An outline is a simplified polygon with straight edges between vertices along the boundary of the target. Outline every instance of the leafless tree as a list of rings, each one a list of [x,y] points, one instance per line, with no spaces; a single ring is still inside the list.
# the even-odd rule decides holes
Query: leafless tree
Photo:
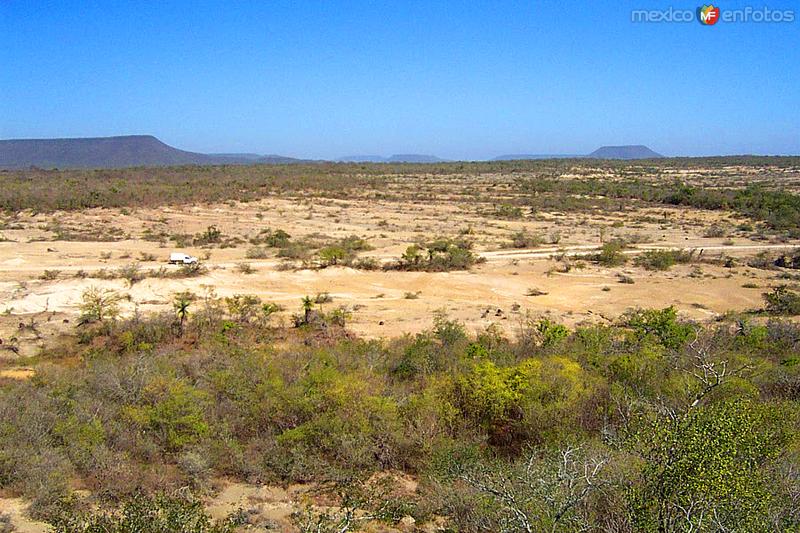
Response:
[[[589,524],[579,511],[580,506],[585,503],[592,493],[601,489],[608,484],[603,475],[608,457],[588,455],[581,447],[567,447],[552,455],[542,455],[535,450],[531,451],[525,460],[504,471],[487,466],[459,475],[462,480],[479,491],[494,498],[508,514],[507,522],[501,526],[503,531],[540,531],[545,527],[552,532],[561,530],[582,531],[589,529]]]

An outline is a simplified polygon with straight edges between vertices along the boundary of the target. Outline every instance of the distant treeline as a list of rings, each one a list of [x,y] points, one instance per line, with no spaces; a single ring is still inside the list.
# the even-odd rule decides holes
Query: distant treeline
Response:
[[[702,209],[717,210],[732,210],[741,214],[766,223],[770,228],[778,230],[798,230],[800,226],[800,195],[778,190],[770,190],[759,184],[755,184],[739,189],[727,189],[692,186],[679,181],[668,183],[656,183],[639,179],[619,181],[592,179],[570,180],[542,179],[520,181],[521,189],[531,193],[550,193],[637,200],[653,203],[689,206]]]
[[[727,173],[735,165],[768,166],[766,172],[800,166],[800,157],[738,157],[690,158],[629,161],[566,159],[439,163],[435,164],[333,163],[240,166],[234,165],[161,167],[83,170],[51,170],[33,169],[14,171],[0,171],[0,210],[11,212],[29,209],[40,211],[75,210],[98,207],[146,207],[204,202],[251,201],[273,194],[291,192],[308,192],[333,197],[347,197],[355,190],[372,189],[384,192],[387,180],[419,176],[448,177],[494,175],[520,176],[518,192],[547,192],[553,195],[573,194],[596,195],[716,209],[729,208],[766,221],[774,228],[792,228],[798,226],[796,195],[754,188],[738,191],[692,187],[678,183],[655,183],[652,178],[663,180],[667,170],[694,168],[715,169]],[[612,172],[626,180],[558,180],[566,172],[589,176],[599,171]]]

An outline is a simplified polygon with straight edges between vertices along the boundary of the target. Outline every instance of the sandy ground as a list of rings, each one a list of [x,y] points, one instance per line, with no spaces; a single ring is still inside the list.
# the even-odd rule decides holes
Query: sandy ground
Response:
[[[773,273],[743,267],[729,268],[707,264],[678,266],[667,272],[650,272],[630,265],[607,269],[580,259],[594,252],[603,240],[634,235],[639,242],[624,253],[633,255],[652,248],[703,248],[705,256],[751,256],[761,251],[775,253],[795,247],[799,242],[773,243],[740,238],[707,238],[702,235],[712,223],[734,224],[724,213],[685,209],[641,209],[616,217],[602,213],[539,213],[513,221],[491,216],[492,205],[443,200],[440,196],[428,201],[387,201],[275,198],[249,203],[125,210],[100,209],[47,215],[22,213],[5,222],[0,253],[0,356],[32,355],[45,341],[74,326],[83,292],[91,286],[111,289],[124,296],[123,315],[169,310],[174,294],[188,290],[200,295],[252,294],[285,307],[276,320],[288,321],[290,314],[299,310],[301,297],[326,292],[333,298],[322,310],[345,306],[353,313],[349,328],[365,337],[391,337],[428,328],[435,312],[442,311],[466,324],[472,332],[496,324],[512,334],[526,316],[548,315],[571,325],[585,321],[612,320],[630,308],[675,306],[687,317],[704,320],[729,310],[742,310],[760,306],[762,291],[772,283]],[[284,229],[295,239],[310,238],[324,241],[357,234],[375,248],[362,254],[386,263],[394,260],[411,244],[441,235],[468,237],[486,262],[469,270],[440,273],[357,270],[345,267],[283,270],[280,258],[246,260],[247,240],[265,228]],[[178,269],[165,263],[171,251],[179,249],[203,258],[208,271],[199,277],[178,279],[149,277],[130,286],[123,279],[98,279],[92,276],[136,263],[143,270]],[[197,234],[213,224],[227,237],[238,237],[240,242],[231,247],[177,247],[165,237],[172,234]],[[519,230],[557,238],[558,244],[520,250],[507,248],[511,235]],[[112,231],[118,240],[97,243],[81,237],[101,231]],[[563,273],[555,257],[566,255],[580,267]],[[243,275],[236,265],[246,261],[255,272]],[[619,284],[620,273],[634,279],[634,284]],[[14,341],[20,353],[11,352],[9,341]],[[525,296],[532,289],[546,294]]]
[[[28,504],[21,498],[0,498],[0,513],[5,514],[10,520],[10,524],[14,527],[10,531],[17,533],[45,533],[52,530],[48,524],[30,519],[26,515]]]

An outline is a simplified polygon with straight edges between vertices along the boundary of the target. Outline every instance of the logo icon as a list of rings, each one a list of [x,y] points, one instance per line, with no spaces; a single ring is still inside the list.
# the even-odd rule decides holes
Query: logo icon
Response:
[[[717,23],[720,17],[720,8],[712,5],[704,5],[701,7],[699,7],[697,11],[698,15],[698,20],[701,24],[706,25],[713,25]]]

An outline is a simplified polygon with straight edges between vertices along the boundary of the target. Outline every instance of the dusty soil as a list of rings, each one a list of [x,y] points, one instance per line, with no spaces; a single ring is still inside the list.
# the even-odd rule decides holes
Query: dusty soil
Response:
[[[625,252],[632,255],[651,248],[703,248],[705,256],[751,256],[763,250],[773,253],[795,247],[799,242],[772,243],[741,238],[709,238],[703,236],[709,225],[741,223],[725,213],[681,208],[642,209],[624,214],[624,219],[605,214],[538,213],[513,220],[493,217],[491,205],[444,198],[440,195],[430,200],[384,201],[289,198],[267,198],[259,202],[127,210],[98,209],[49,215],[21,213],[6,223],[0,253],[0,356],[33,355],[47,340],[75,326],[82,293],[91,286],[113,289],[124,296],[123,315],[169,310],[175,293],[188,290],[200,295],[253,294],[284,307],[277,320],[288,321],[290,314],[299,310],[301,296],[327,292],[333,298],[322,309],[346,306],[352,311],[351,329],[366,337],[391,337],[428,328],[436,310],[443,310],[475,331],[496,323],[512,334],[526,315],[548,315],[572,325],[583,321],[612,320],[631,307],[675,305],[684,316],[705,320],[725,311],[755,308],[775,274],[745,267],[729,268],[708,264],[678,266],[666,272],[651,272],[630,265],[608,269],[580,259],[611,238],[633,236],[638,243]],[[409,244],[441,236],[467,236],[487,261],[468,270],[439,273],[358,270],[345,267],[285,270],[274,249],[266,259],[247,260],[248,240],[264,228],[283,229],[295,239],[331,240],[357,234],[375,249],[361,253],[387,263],[400,256]],[[97,279],[133,263],[143,271],[174,272],[178,267],[165,264],[170,252],[176,249],[205,258],[206,274],[191,278],[149,277],[130,286],[124,279]],[[167,236],[177,234],[194,235],[213,225],[220,229],[225,239],[240,238],[229,247],[177,247]],[[511,235],[521,229],[559,242],[530,249],[508,249]],[[565,273],[556,257],[567,255],[576,267]],[[116,241],[91,241],[99,231],[115,234]],[[243,275],[237,265],[246,261],[255,272]],[[619,273],[633,278],[634,284],[619,284]],[[530,288],[547,294],[526,296]]]

